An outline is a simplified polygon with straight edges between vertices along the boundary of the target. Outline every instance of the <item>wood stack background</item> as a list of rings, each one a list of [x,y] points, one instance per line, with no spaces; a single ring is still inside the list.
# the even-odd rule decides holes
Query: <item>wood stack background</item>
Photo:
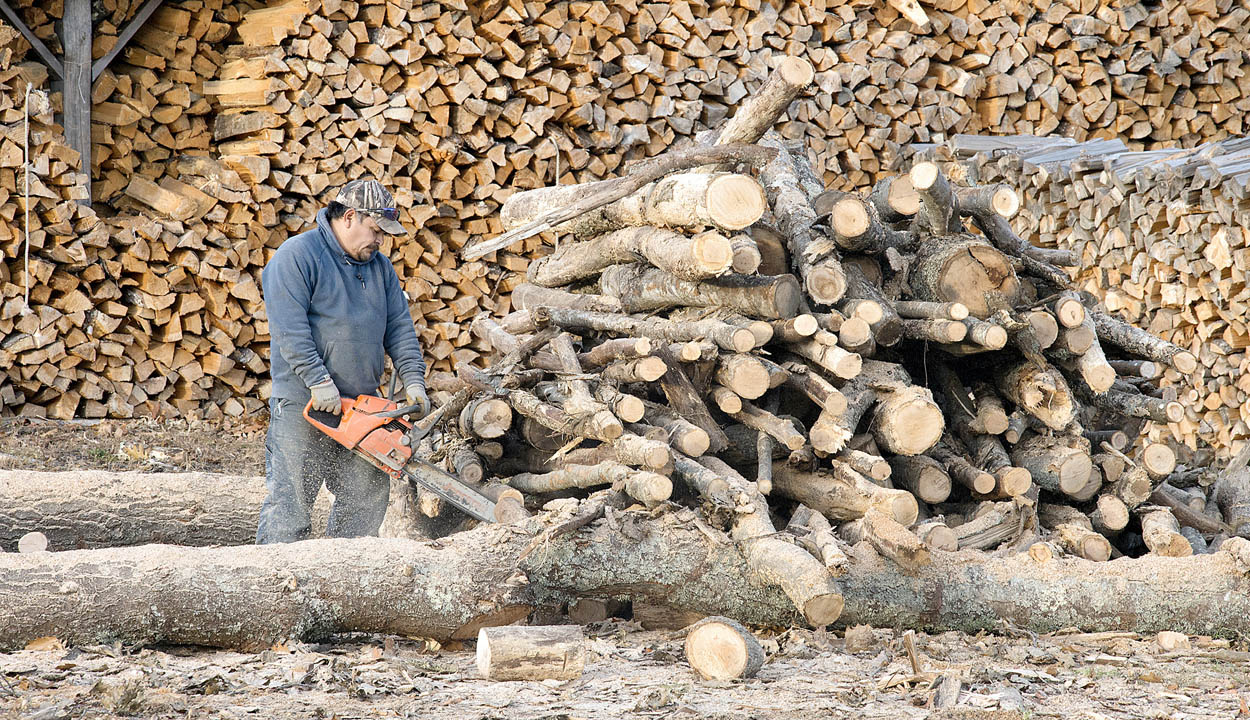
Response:
[[[909,3],[727,4],[490,3],[475,6],[322,0],[281,4],[186,0],[166,3],[95,86],[93,194],[106,229],[71,262],[60,257],[76,236],[57,234],[34,254],[48,265],[38,308],[84,305],[80,331],[93,339],[94,358],[79,361],[13,353],[20,371],[0,385],[2,412],[63,417],[177,414],[219,418],[258,411],[267,395],[267,327],[260,304],[259,271],[278,244],[300,229],[346,178],[372,173],[394,188],[415,241],[386,248],[424,325],[423,336],[434,370],[480,359],[485,347],[464,325],[483,311],[500,317],[513,309],[509,294],[544,241],[536,237],[478,261],[461,262],[459,248],[500,232],[499,207],[514,191],[620,175],[628,161],[651,155],[724,121],[786,55],[806,58],[814,68],[814,82],[775,127],[782,139],[798,141],[826,186],[865,189],[886,170],[898,170],[905,146],[965,132],[1062,134],[1080,139],[1121,136],[1134,148],[1189,145],[1242,132],[1246,11],[1234,3],[991,3],[945,0],[925,5],[920,18]],[[103,56],[138,2],[98,2],[96,57]],[[51,40],[60,5],[14,3],[38,34]],[[13,168],[21,115],[5,110],[4,168]],[[4,69],[28,60],[24,41],[10,38]],[[52,131],[45,140],[50,174],[62,153]],[[20,267],[6,243],[5,271],[11,279]],[[2,342],[27,343],[8,328]],[[36,217],[37,229],[60,219]]]
[[[1132,151],[1120,141],[1076,142],[1059,138],[1002,137],[957,137],[937,149],[936,155],[954,162],[960,172],[987,182],[1005,181],[1028,190],[1015,227],[1034,244],[1071,250],[1082,259],[1074,284],[1099,298],[1117,316],[1189,350],[1200,362],[1196,372],[1186,373],[1164,366],[1159,382],[1177,394],[1185,408],[1185,419],[1155,432],[1192,450],[1200,465],[1212,447],[1225,456],[1250,436],[1250,363],[1244,351],[1250,344],[1246,313],[1247,216],[1245,206],[1250,168],[1250,145],[1243,139],[1208,143],[1189,150]]]

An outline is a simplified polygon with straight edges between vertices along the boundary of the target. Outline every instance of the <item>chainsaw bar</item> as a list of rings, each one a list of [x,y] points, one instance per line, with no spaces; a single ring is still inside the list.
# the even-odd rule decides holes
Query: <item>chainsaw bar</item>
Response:
[[[438,467],[419,458],[414,455],[403,465],[389,458],[378,458],[412,483],[427,489],[476,519],[492,523],[496,522],[494,502],[465,485],[454,476]]]

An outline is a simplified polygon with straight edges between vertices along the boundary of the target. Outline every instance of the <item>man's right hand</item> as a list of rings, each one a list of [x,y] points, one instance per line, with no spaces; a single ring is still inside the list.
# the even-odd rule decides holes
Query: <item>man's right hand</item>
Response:
[[[324,382],[311,387],[312,403],[312,409],[337,415],[341,414],[342,408],[341,399],[338,389],[331,378]]]

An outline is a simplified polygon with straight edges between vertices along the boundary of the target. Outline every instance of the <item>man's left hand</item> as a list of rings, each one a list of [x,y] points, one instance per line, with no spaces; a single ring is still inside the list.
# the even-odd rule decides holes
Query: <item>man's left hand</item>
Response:
[[[405,388],[406,401],[408,405],[418,405],[421,407],[416,412],[417,417],[423,417],[428,414],[429,408],[429,402],[427,394],[423,384],[413,383],[406,383]]]

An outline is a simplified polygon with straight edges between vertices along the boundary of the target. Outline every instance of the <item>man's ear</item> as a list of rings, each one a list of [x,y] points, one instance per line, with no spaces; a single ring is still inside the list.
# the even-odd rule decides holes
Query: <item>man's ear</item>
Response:
[[[348,228],[352,226],[353,222],[356,218],[356,213],[357,211],[353,208],[347,208],[342,217]]]

